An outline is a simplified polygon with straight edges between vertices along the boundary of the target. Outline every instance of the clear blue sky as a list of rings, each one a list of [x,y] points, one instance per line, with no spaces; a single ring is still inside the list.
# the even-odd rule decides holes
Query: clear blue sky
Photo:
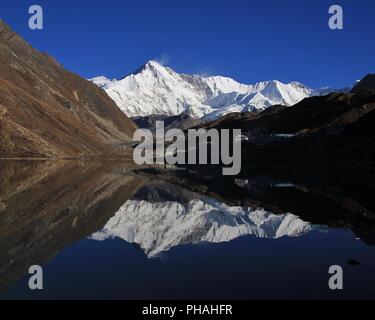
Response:
[[[205,0],[67,0],[63,1],[49,0],[0,0],[0,17],[35,47],[56,57],[66,68],[87,78],[99,75],[118,78],[134,70],[146,61],[152,59],[167,61],[167,65],[179,72],[230,76],[243,83],[252,83],[262,80],[276,79],[286,82],[296,80],[315,88],[323,86],[343,87],[371,72],[375,73],[375,0],[369,0]],[[28,7],[32,4],[41,4],[44,10],[44,31],[32,31],[28,29]],[[344,13],[344,30],[334,32],[328,28],[328,7],[333,4],[343,5]]]

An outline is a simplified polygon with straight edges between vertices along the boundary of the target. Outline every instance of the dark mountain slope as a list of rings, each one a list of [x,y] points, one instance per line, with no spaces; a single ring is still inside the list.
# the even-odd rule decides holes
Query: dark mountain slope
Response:
[[[205,125],[206,128],[221,128],[242,129],[243,134],[247,134],[249,140],[243,143],[243,164],[247,165],[258,164],[274,165],[285,164],[340,163],[344,164],[355,163],[375,163],[375,90],[369,88],[369,75],[358,84],[363,84],[363,88],[355,93],[333,93],[326,96],[307,98],[292,107],[275,106],[258,115],[250,114],[231,114]]]
[[[131,119],[141,128],[149,129],[152,131],[156,131],[156,121],[164,121],[165,130],[173,129],[177,128],[183,130],[191,128],[191,127],[199,125],[202,121],[198,119],[195,119],[186,114],[181,114],[176,116],[156,115],[151,115],[143,117],[135,117]]]
[[[329,95],[321,97],[314,97],[305,99],[299,103],[292,107],[282,109],[277,112],[260,116],[248,123],[247,129],[250,135],[267,134],[291,134],[302,133],[317,128],[334,126],[335,121],[349,112],[349,111],[356,110],[366,104],[375,101],[375,97],[373,93],[367,92],[362,94],[333,93]],[[353,112],[352,116],[347,118],[346,121],[350,122],[352,117],[355,117],[356,112]]]
[[[357,93],[362,90],[365,89],[370,89],[375,90],[375,74],[368,74],[367,76],[362,79],[359,83],[354,86],[351,92],[353,93]]]
[[[375,91],[365,89],[355,94],[351,93],[333,93],[326,96],[320,96],[307,98],[292,107],[278,106],[271,107],[260,114],[248,113],[236,114],[238,113],[229,114],[219,119],[204,125],[207,128],[237,128],[242,129],[244,133],[248,132],[250,138],[262,135],[283,134],[290,134],[305,133],[319,128],[340,126],[354,122],[371,110],[363,107],[375,102]]]

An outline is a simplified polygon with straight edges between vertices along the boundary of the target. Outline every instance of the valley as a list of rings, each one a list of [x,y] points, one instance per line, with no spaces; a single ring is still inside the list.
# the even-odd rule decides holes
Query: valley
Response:
[[[327,290],[327,269],[334,264],[340,264],[349,278],[341,298],[374,297],[375,237],[374,174],[375,154],[375,75],[370,73],[352,87],[337,89],[328,87],[314,89],[296,81],[286,83],[276,80],[261,81],[245,85],[229,77],[180,73],[152,59],[119,80],[99,76],[88,80],[67,70],[54,58],[35,49],[0,19],[0,298],[9,299],[167,299],[334,298],[336,293]],[[34,264],[42,265],[46,278],[44,291],[32,292],[27,287],[27,269]],[[143,156],[142,139],[151,162],[138,163],[133,155]],[[189,147],[189,129],[203,133],[190,139],[198,144]],[[150,130],[147,136],[139,136],[139,128]],[[160,145],[162,152],[160,159],[155,148]],[[174,145],[179,135],[187,137]],[[167,309],[153,309],[157,314]],[[172,149],[178,145],[186,150]],[[163,161],[169,157],[175,162]],[[148,313],[154,312],[151,304]]]

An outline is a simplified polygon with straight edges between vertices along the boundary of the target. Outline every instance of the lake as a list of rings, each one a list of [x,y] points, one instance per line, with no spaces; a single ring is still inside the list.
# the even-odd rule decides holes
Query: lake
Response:
[[[127,162],[37,161],[0,161],[0,299],[316,299],[375,298],[375,238],[374,173],[371,168],[247,168],[237,177],[223,177],[212,171],[197,168],[166,170],[155,168],[139,168]],[[331,275],[327,272],[332,265],[340,265],[343,270],[344,290],[331,290],[327,284]],[[42,265],[44,290],[30,290],[28,268],[32,265]]]

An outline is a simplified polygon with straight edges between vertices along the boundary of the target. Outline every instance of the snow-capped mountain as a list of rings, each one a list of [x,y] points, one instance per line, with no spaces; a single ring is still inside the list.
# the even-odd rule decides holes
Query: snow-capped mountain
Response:
[[[281,104],[289,106],[297,103],[305,98],[319,93],[297,82],[285,84],[275,80],[262,82],[251,85],[242,84],[230,78],[218,76],[208,77],[197,75],[180,74],[169,68],[161,65],[154,61],[150,61],[133,73],[120,80],[110,80],[104,77],[97,77],[90,80],[104,89],[126,115],[130,117],[157,115],[167,115],[171,116],[185,113],[195,118],[214,119],[231,112],[256,111],[261,111],[272,105]]]
[[[260,208],[256,210],[244,207],[231,207],[210,198],[194,199],[185,203],[174,201],[155,202],[142,200],[130,200],[124,204],[114,216],[110,219],[102,230],[92,235],[91,239],[102,241],[108,238],[120,238],[130,243],[137,243],[149,257],[153,257],[176,246],[186,244],[194,244],[202,242],[209,242],[214,243],[227,242],[241,236],[248,235],[264,238],[279,238],[285,236],[298,237],[316,228],[310,224],[291,214],[275,215]]]

